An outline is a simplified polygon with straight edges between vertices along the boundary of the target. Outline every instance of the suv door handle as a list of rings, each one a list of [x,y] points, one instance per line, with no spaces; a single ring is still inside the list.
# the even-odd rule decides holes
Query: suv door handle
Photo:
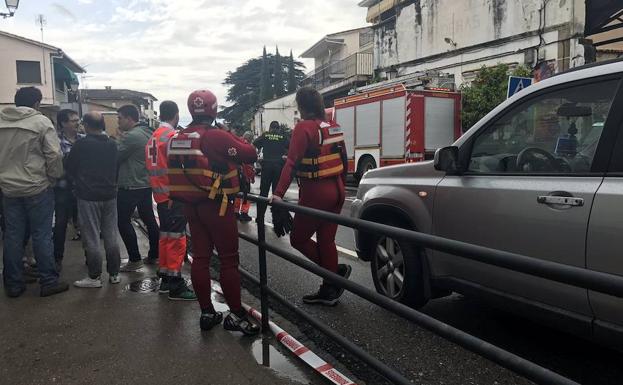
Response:
[[[584,199],[582,198],[573,197],[572,195],[567,193],[563,194],[559,193],[553,193],[552,195],[540,196],[536,199],[539,204],[554,205],[560,205],[567,206],[580,207],[584,206]]]

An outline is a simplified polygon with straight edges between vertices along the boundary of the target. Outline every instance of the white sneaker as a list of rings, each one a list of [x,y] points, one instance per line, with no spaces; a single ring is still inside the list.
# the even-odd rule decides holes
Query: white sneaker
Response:
[[[93,279],[89,277],[84,278],[84,279],[77,281],[74,282],[74,286],[81,288],[101,288],[102,286],[102,282],[100,278]]]
[[[114,274],[109,276],[109,282],[112,284],[119,284],[121,281],[119,275],[120,274]]]

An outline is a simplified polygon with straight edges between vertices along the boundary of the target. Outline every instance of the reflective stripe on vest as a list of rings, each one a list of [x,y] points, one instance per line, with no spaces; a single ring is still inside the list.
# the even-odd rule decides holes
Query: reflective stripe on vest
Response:
[[[208,199],[221,201],[219,215],[223,216],[226,211],[229,197],[239,192],[239,178],[238,167],[234,164],[226,163],[214,165],[210,162],[209,157],[205,155],[201,149],[201,142],[204,135],[209,135],[208,128],[201,126],[194,126],[178,133],[169,141],[168,152],[169,165],[167,174],[170,182],[170,194],[172,199],[176,199],[190,204],[199,203]]]
[[[185,237],[186,235],[187,234],[183,233],[165,232],[160,232],[160,236],[161,238],[176,239],[181,239]]]
[[[149,176],[154,177],[159,177],[167,175],[167,169],[150,169],[149,171],[148,169]]]
[[[332,125],[326,122],[318,122],[319,140],[318,147],[309,149],[305,157],[299,163],[296,174],[298,178],[313,179],[322,179],[341,175],[345,169],[342,160],[342,150],[338,144],[344,142],[344,137],[341,128],[336,125]]]
[[[152,188],[152,192],[155,194],[166,194],[168,195],[170,191],[170,188],[166,186],[162,186],[160,187],[156,187]]]
[[[168,189],[169,180],[168,182],[167,170],[168,164],[166,151],[168,141],[175,133],[174,129],[170,124],[163,123],[152,135],[145,148],[146,166],[149,177],[154,199],[158,204],[169,200]]]

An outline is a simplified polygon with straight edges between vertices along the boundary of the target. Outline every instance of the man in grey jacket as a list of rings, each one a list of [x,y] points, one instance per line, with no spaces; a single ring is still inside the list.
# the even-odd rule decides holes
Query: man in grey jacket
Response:
[[[39,272],[42,298],[68,290],[68,283],[59,282],[53,254],[52,231],[54,207],[53,184],[63,173],[62,154],[57,134],[52,122],[38,111],[42,96],[41,91],[34,87],[26,87],[18,90],[15,96],[15,107],[7,107],[0,112],[0,189],[4,192],[3,202],[6,225],[3,258],[4,265],[3,274],[5,292],[10,297],[19,297],[25,290],[22,261],[25,227],[29,222],[32,236],[34,253]]]

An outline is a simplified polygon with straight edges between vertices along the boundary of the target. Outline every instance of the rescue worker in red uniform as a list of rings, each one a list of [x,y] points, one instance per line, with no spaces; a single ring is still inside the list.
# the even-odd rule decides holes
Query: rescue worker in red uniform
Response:
[[[347,170],[347,160],[342,130],[335,122],[326,122],[323,98],[317,91],[309,87],[303,87],[297,92],[296,100],[302,119],[294,128],[286,161],[275,193],[271,198],[271,202],[282,200],[295,175],[299,182],[299,205],[340,214],[345,198],[345,182]],[[337,224],[324,221],[297,213],[294,218],[293,227],[290,237],[291,245],[316,264],[345,278],[349,277],[352,269],[349,265],[339,264],[335,239]],[[304,302],[310,304],[336,305],[344,290],[324,281],[317,292],[303,297]],[[317,243],[311,239],[315,232],[317,236]]]
[[[170,300],[193,301],[197,299],[196,294],[188,288],[182,276],[181,271],[187,249],[186,228],[187,223],[183,211],[183,203],[170,200],[169,191],[169,179],[167,175],[168,164],[167,155],[167,148],[169,140],[176,132],[176,128],[179,122],[179,110],[177,104],[171,101],[164,101],[159,105],[161,125],[153,134],[145,147],[146,165],[148,170],[153,196],[157,206],[160,231],[159,246],[159,273],[161,280],[159,291],[162,295],[167,293]]]
[[[192,236],[193,260],[191,271],[192,282],[201,307],[200,326],[202,330],[209,330],[223,320],[222,314],[214,309],[211,298],[210,258],[215,247],[220,260],[220,283],[230,312],[223,322],[225,330],[240,331],[247,335],[257,334],[261,329],[251,321],[241,305],[241,296],[238,245],[238,229],[232,203],[240,186],[238,167],[242,164],[255,162],[257,156],[255,148],[229,132],[214,125],[217,114],[217,100],[214,94],[206,89],[192,92],[188,99],[188,107],[193,120],[189,126],[172,137],[167,150],[169,165],[168,171],[171,197],[184,203],[184,212],[189,223]]]

